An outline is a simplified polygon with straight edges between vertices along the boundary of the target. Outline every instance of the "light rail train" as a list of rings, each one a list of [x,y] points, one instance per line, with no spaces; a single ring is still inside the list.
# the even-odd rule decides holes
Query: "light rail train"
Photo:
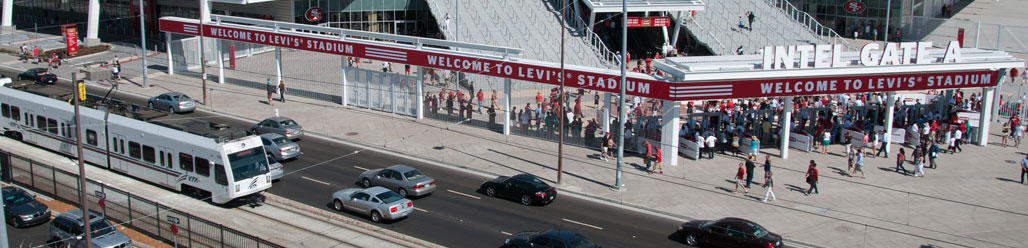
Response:
[[[152,183],[186,193],[207,197],[214,203],[222,204],[238,198],[258,196],[272,185],[268,163],[259,137],[224,125],[186,118],[132,105],[126,105],[90,95],[80,108],[81,126],[76,129],[74,119],[74,107],[68,102],[74,95],[72,90],[50,86],[23,84],[17,88],[0,87],[0,131],[7,136],[73,157],[78,157],[75,132],[82,132],[84,158],[87,162]]]

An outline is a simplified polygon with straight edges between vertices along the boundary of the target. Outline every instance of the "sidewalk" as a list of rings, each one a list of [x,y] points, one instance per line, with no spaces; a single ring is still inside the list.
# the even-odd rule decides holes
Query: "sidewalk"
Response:
[[[1028,242],[1028,237],[1019,234],[1028,227],[1028,203],[1020,199],[1027,186],[1017,184],[1017,164],[1025,149],[997,147],[999,133],[995,133],[989,147],[966,146],[967,153],[939,155],[940,169],[928,170],[926,178],[912,178],[892,172],[896,147],[889,158],[866,158],[867,179],[844,177],[845,159],[840,156],[843,148],[837,145],[830,147],[831,156],[792,150],[788,160],[772,158],[776,174],[778,201],[770,204],[758,202],[763,188],[753,187],[750,195],[735,196],[730,193],[733,184],[731,180],[740,159],[718,154],[713,160],[690,160],[682,157],[678,166],[665,165],[665,175],[649,175],[643,171],[641,158],[626,157],[623,192],[608,190],[614,182],[615,163],[592,159],[597,151],[567,145],[564,150],[565,173],[562,191],[681,217],[706,219],[733,216],[751,219],[792,240],[831,247],[905,247],[924,245],[945,246],[1020,246]],[[267,99],[262,90],[227,84],[221,85],[209,81],[212,104],[199,108],[255,121],[279,113],[297,120],[306,130],[341,140],[476,171],[504,175],[528,172],[555,182],[557,147],[553,142],[518,136],[504,136],[487,130],[428,119],[421,120],[353,107],[345,107],[329,102],[292,97],[286,102],[270,106],[260,102]],[[143,89],[132,83],[121,83],[120,92],[150,96],[169,91],[180,91],[198,98],[201,94],[199,79],[181,74],[171,75],[151,69],[149,77],[151,88]],[[805,196],[799,192],[807,190],[803,178],[808,160],[817,160],[821,173],[820,188],[827,193]],[[128,81],[139,82],[138,61],[122,64]],[[58,76],[67,77],[71,69],[61,68]],[[0,61],[12,61],[13,57],[2,54]],[[778,154],[776,149],[764,149],[763,153]],[[20,63],[6,63],[11,66],[28,67]],[[990,129],[999,132],[998,122]],[[264,78],[247,79],[262,83]],[[764,175],[757,172],[755,182]]]

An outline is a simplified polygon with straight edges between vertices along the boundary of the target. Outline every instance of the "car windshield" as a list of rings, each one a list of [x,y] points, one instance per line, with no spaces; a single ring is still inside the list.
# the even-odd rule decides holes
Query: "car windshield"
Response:
[[[758,238],[761,238],[767,235],[768,235],[769,232],[761,226],[759,225],[754,224],[752,227],[751,233]]]
[[[257,176],[263,174],[268,173],[269,169],[268,166],[268,162],[263,152],[263,148],[259,147],[238,152],[228,155],[228,159],[232,170],[234,180],[236,182]]]
[[[279,122],[280,126],[284,128],[288,128],[297,127],[299,126],[296,122],[290,119],[286,119]]]
[[[283,145],[291,142],[288,138],[284,137],[278,137],[272,140],[274,144]]]
[[[173,99],[180,102],[187,101],[191,101],[192,99],[186,95],[184,94],[180,95],[178,95],[172,96]]]
[[[4,195],[4,204],[7,205],[18,205],[32,201],[32,198],[28,196],[25,192],[17,192],[8,195]]]
[[[90,225],[90,229],[93,237],[101,236],[112,232],[115,230],[113,226],[105,220],[100,220],[102,221],[95,221]]]
[[[424,177],[424,175],[418,170],[413,170],[403,173],[404,177],[409,181],[412,181],[420,179]]]
[[[383,203],[388,204],[404,199],[400,195],[391,191],[387,191],[376,195],[377,198],[383,201]]]

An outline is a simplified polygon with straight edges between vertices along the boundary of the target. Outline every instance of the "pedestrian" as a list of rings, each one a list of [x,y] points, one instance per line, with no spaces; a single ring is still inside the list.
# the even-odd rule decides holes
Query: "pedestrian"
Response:
[[[613,150],[617,149],[617,145],[614,141],[614,138],[608,132],[607,139],[608,147],[607,152],[607,156],[608,158],[613,159],[614,158],[613,154]]]
[[[484,94],[480,88],[476,94],[478,106],[478,112],[481,113],[484,100]]]
[[[1021,75],[1022,79],[1022,83],[1028,83],[1028,68],[1024,69],[1026,70],[1023,70]]]
[[[810,160],[810,163],[806,175],[806,180],[810,187],[806,193],[808,196],[812,192],[815,194],[819,194],[819,190],[817,186],[818,178],[818,171],[816,167],[816,163],[814,160]]]
[[[647,139],[645,142],[644,140],[645,151],[644,162],[647,169],[648,170],[652,169],[651,168],[651,159],[653,155],[652,146]]]
[[[35,46],[33,49],[32,56],[33,54],[33,60],[34,60],[38,61],[40,52],[40,50],[38,46]]]
[[[1027,175],[1028,177],[1028,154],[1026,154],[1026,157],[1022,159],[1020,164],[1021,166],[1021,175],[1020,177],[1022,185],[1024,182],[1025,184],[1025,179]]]
[[[868,136],[870,136],[870,149],[869,154],[875,156],[875,152],[876,152],[879,141],[878,135],[876,131],[868,131]]]
[[[608,144],[609,132],[605,132],[604,136],[602,138],[600,143],[601,147],[601,159],[605,161],[608,161],[607,154],[608,148],[609,150]]]
[[[1014,67],[1009,70],[1009,78],[1011,79],[1011,83],[1016,83],[1017,76],[1019,75],[1018,72],[1018,68]]]
[[[962,148],[960,146],[962,142],[963,130],[962,125],[964,124],[960,123],[961,127],[956,128],[954,135],[955,140],[954,142],[953,153],[960,152],[962,152]],[[1015,139],[1015,144],[1017,144],[1017,142]]]
[[[821,148],[821,154],[827,154],[827,148],[830,143],[831,139],[831,133],[826,131],[822,134],[823,138]]]
[[[706,138],[705,139],[705,148],[709,159],[713,159],[714,153],[714,147],[717,141],[717,138],[715,137],[713,132],[710,132]]]
[[[749,158],[745,161],[746,173],[746,183],[745,187],[750,188],[754,174],[756,156],[751,156],[747,157]]]
[[[284,83],[284,81],[280,81],[279,83],[278,90],[280,97],[280,102],[284,103],[285,101],[285,96],[287,89]]]
[[[738,168],[737,173],[735,178],[736,180],[735,188],[733,192],[733,195],[737,193],[738,190],[741,186],[744,190],[744,194],[748,194],[748,189],[743,184],[744,177],[746,173],[746,170],[743,163],[740,163]]]
[[[411,69],[410,64],[406,64],[404,65],[405,67],[405,73],[406,75],[410,75],[410,73]]]
[[[922,177],[925,175],[923,171],[924,163],[925,159],[924,158],[924,154],[922,154],[921,149],[915,149],[913,163],[914,161],[914,171],[913,176],[916,177]]]
[[[1025,131],[1025,125],[1020,124],[1019,122],[1015,122],[1014,125],[1015,125],[1014,132],[1015,136],[1014,137],[1015,148],[1018,148],[1021,140]]]
[[[266,87],[267,94],[268,104],[273,106],[272,97],[272,96],[275,91],[276,87],[273,85],[271,80],[269,79],[271,78],[267,78],[267,82]]]
[[[755,158],[759,153],[759,140],[756,135],[752,136],[751,135],[750,150],[750,155],[754,157]]]
[[[448,13],[446,13],[444,17],[444,21],[443,30],[448,30],[449,23],[450,21],[450,17]]]
[[[383,66],[382,71],[385,72],[389,72],[390,70],[390,63],[386,61],[383,61],[382,66]]]
[[[765,178],[771,171],[771,166],[770,155],[765,155],[765,161],[763,165],[763,169],[765,173]]]
[[[769,196],[772,202],[776,200],[775,196],[773,192],[774,185],[773,180],[773,175],[774,174],[769,171],[765,174],[765,181],[763,185],[766,189],[765,198],[761,201],[767,203]]]
[[[659,174],[663,174],[662,167],[662,154],[661,149],[657,148],[655,148],[655,165],[653,169],[649,171],[649,174],[653,174],[654,172],[658,172]]]
[[[855,162],[856,157],[854,152],[850,151],[852,152],[850,152],[846,154],[847,160],[847,169],[846,171],[849,176],[852,177],[852,174],[848,173],[853,169]]]
[[[113,65],[112,67],[111,65],[112,79],[118,80],[116,79],[120,79],[120,74],[119,76],[120,69],[120,65]]]
[[[939,147],[938,144],[933,142],[928,151],[929,160],[930,164],[930,168],[935,169],[937,168],[937,164],[935,158],[936,160],[939,151]]]
[[[755,17],[754,13],[751,11],[750,11],[747,16],[748,20],[748,25],[749,23],[748,30],[751,31],[753,30],[753,24]]]
[[[863,169],[862,169],[864,165],[864,155],[861,151],[856,154],[856,162],[853,171],[850,175],[852,177],[856,172],[860,172],[861,174],[861,179],[865,178],[865,175]]]
[[[897,156],[896,166],[895,171],[898,173],[901,168],[903,171],[904,176],[908,173],[904,166],[906,156],[905,154],[905,150],[902,148],[900,148],[898,153]]]
[[[843,136],[843,145],[845,149],[844,155],[845,154],[850,154],[852,146],[852,137],[850,134],[850,132],[845,132],[845,133]]]
[[[738,19],[738,27],[740,31],[746,28],[743,21],[745,19],[743,19],[744,17],[743,16],[739,16]]]

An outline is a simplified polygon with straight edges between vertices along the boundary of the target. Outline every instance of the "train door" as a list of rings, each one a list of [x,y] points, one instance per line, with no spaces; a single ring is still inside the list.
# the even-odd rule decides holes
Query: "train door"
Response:
[[[175,151],[171,148],[159,146],[160,152],[157,154],[161,156],[158,165],[162,168],[160,169],[174,170],[174,158],[177,157]],[[177,184],[177,176],[173,174],[165,174],[164,180],[161,180],[161,183],[169,186],[175,189],[175,184]]]
[[[24,109],[23,124],[26,130],[31,130],[36,128],[35,123],[35,112],[29,109]],[[35,133],[31,131],[26,132],[22,132],[23,136],[23,141],[27,143],[36,144],[40,136]]]
[[[124,159],[128,154],[125,137],[124,135],[115,133],[111,133],[110,136],[112,137],[111,142],[110,149],[112,155],[111,162],[108,168],[117,171],[125,172],[128,162]]]

